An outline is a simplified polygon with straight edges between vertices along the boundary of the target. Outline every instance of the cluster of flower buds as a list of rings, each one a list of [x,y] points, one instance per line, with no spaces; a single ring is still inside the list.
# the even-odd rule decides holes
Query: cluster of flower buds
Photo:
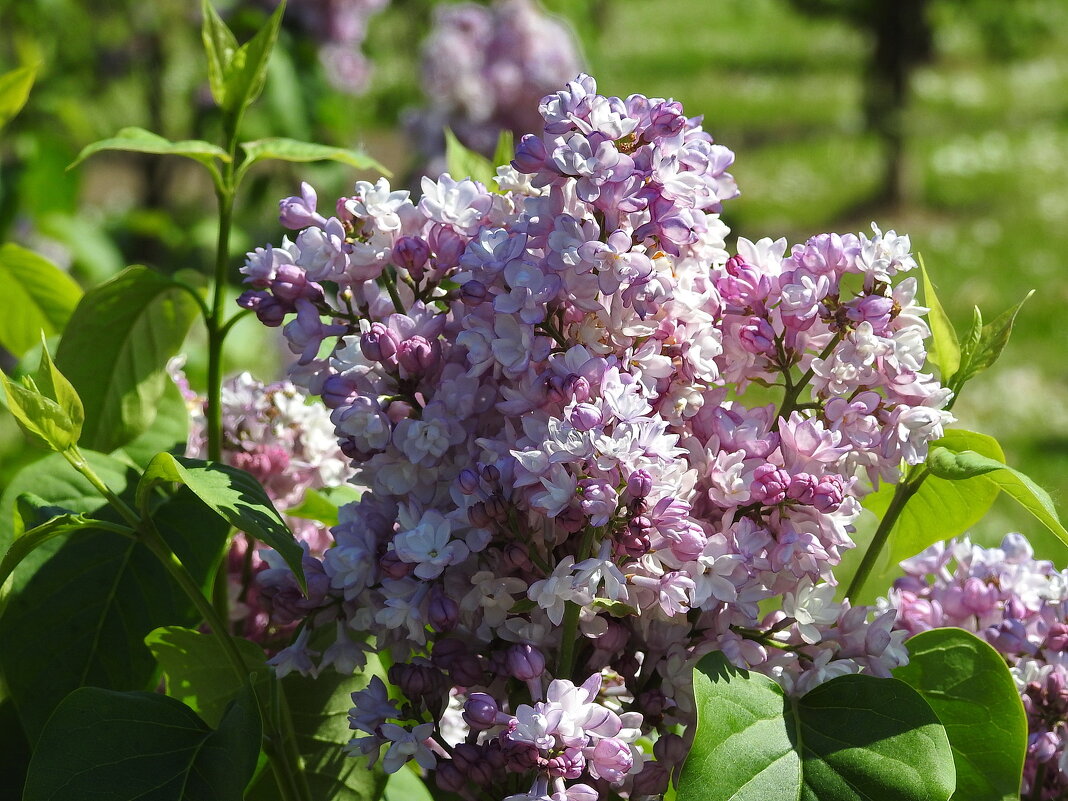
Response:
[[[1028,752],[1024,770],[1023,796],[1054,801],[1068,797],[1068,570],[1057,571],[1051,561],[1035,560],[1032,548],[1023,534],[1008,533],[998,548],[981,548],[964,539],[935,544],[914,558],[901,562],[907,576],[896,581],[888,599],[898,610],[897,627],[912,635],[935,627],[958,627],[978,634],[1006,658],[1022,696],[1029,727]]]
[[[433,24],[422,49],[422,89],[429,105],[409,115],[406,125],[421,152],[430,158],[444,155],[443,129],[449,127],[468,147],[488,155],[494,152],[501,131],[511,131],[517,135],[539,128],[541,121],[537,113],[539,99],[574,76],[582,67],[578,42],[566,23],[545,14],[534,0],[497,0],[490,6],[466,3],[436,5]]]
[[[275,505],[282,513],[303,503],[306,491],[342,486],[354,474],[337,443],[327,411],[319,402],[308,403],[308,394],[287,381],[266,385],[244,372],[227,380],[222,386],[222,459],[226,463],[251,473],[260,482]],[[242,532],[234,540],[227,558],[231,623],[244,636],[268,646],[284,644],[296,620],[303,618],[303,614],[284,616],[273,609],[274,578],[292,602],[304,604],[305,600],[291,585],[293,573],[272,563],[274,551],[256,551],[260,543]],[[207,458],[206,400],[191,390],[178,362],[172,362],[170,372],[185,398],[191,416],[186,455],[196,458]],[[320,555],[334,542],[325,525],[309,519],[285,515],[288,525],[310,555]]]
[[[738,190],[729,171],[734,157],[671,99],[602,96],[584,74],[540,102],[540,134],[524,136],[493,187],[447,175],[422,181],[422,198],[364,181],[323,214],[311,187],[281,202],[281,223],[298,232],[294,239],[250,253],[244,271],[250,287],[240,301],[268,325],[281,325],[296,359],[290,378],[324,399],[341,446],[369,491],[341,511],[332,549],[308,568],[312,610],[298,640],[273,660],[279,672],[359,664],[362,632],[393,659],[389,678],[407,700],[401,704],[376,683],[355,698],[353,750],[396,767],[414,757],[444,789],[469,797],[578,801],[661,792],[687,749],[671,731],[692,721],[691,667],[713,649],[742,667],[764,672],[798,695],[836,675],[861,671],[884,677],[907,658],[893,613],[836,602],[834,572],[872,482],[898,480],[901,463],[917,464],[952,417],[943,409],[951,394],[924,370],[926,327],[913,278],[893,279],[915,267],[908,238],[874,228],[873,236],[824,234],[787,250],[785,240],[740,241],[732,256],[719,210]],[[342,643],[321,655],[309,651],[310,631],[335,624]]]

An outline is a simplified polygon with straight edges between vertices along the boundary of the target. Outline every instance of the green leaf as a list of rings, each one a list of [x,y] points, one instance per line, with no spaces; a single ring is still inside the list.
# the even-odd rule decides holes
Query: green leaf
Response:
[[[37,548],[50,540],[60,536],[78,531],[94,530],[94,522],[80,515],[70,514],[62,514],[17,536],[0,561],[0,586],[2,586],[21,561]]]
[[[159,402],[170,380],[165,371],[166,362],[178,352],[198,311],[196,301],[175,282],[142,266],[133,266],[85,294],[68,323],[71,334],[61,340],[55,361],[77,390],[84,404],[86,420],[81,440],[83,446],[103,452],[109,452],[130,442],[147,429],[155,419]]]
[[[1016,316],[1025,302],[1035,293],[1032,289],[1021,301],[978,330],[974,324],[969,336],[962,349],[959,369],[949,381],[949,386],[958,394],[966,382],[988,368],[999,358],[1009,339]],[[976,308],[975,323],[981,323],[981,315]]]
[[[905,506],[890,536],[888,548],[890,562],[894,564],[915,555],[936,542],[958,536],[979,522],[991,507],[998,494],[998,488],[982,478],[951,481],[933,474],[925,479],[916,493]],[[1005,458],[1000,446],[993,437],[962,430],[947,429],[939,443],[951,447],[968,448],[980,451],[996,458]],[[880,490],[864,499],[864,506],[882,518],[894,493],[893,485],[884,485]]]
[[[409,763],[404,768],[389,776],[384,789],[383,797],[384,801],[435,801],[426,783],[409,767],[415,763]]]
[[[958,786],[954,798],[963,801],[1006,801],[1018,799],[1028,739],[1027,719],[1013,678],[1003,657],[984,641],[964,630],[950,628],[927,631],[908,639],[909,663],[894,670],[894,677],[906,682],[922,695],[936,713],[945,728],[953,752]]]
[[[141,641],[150,631],[165,625],[196,626],[201,617],[185,593],[173,582],[157,558],[145,546],[102,529],[88,529],[71,536],[57,536],[35,549],[16,567],[0,621],[0,643],[18,643],[18,648],[0,648],[0,668],[30,741],[35,741],[53,709],[69,691],[89,684],[120,690],[150,690],[159,682],[155,659]],[[209,587],[227,541],[228,527],[186,490],[182,490],[153,511],[157,528],[202,588]],[[30,490],[51,504],[114,524],[115,518],[93,487],[56,453],[19,472],[0,500],[0,523],[12,524],[16,497]],[[85,452],[86,461],[112,490],[131,501],[138,475],[123,463],[105,455]]]
[[[0,245],[0,292],[4,298],[4,313],[0,315],[0,344],[14,355],[20,356],[40,341],[41,331],[50,336],[61,333],[82,296],[82,290],[68,274],[40,255],[12,243]]]
[[[498,140],[492,163],[494,167],[505,165],[509,164],[515,155],[514,138],[512,131],[508,129],[503,129],[500,134]]]
[[[12,70],[0,75],[0,129],[21,111],[27,100],[36,75],[37,66],[27,66]]]
[[[226,105],[226,77],[238,45],[236,38],[208,0],[201,1],[203,19],[201,33],[208,64],[209,83],[215,103],[222,108]]]
[[[954,789],[953,759],[944,728],[924,699],[904,682],[863,675],[843,675],[823,684],[799,699],[785,697],[779,685],[765,676],[733,668],[721,653],[715,652],[703,658],[694,674],[698,727],[693,747],[683,768],[677,792],[677,801],[763,801],[788,798],[803,801],[869,801],[877,798],[898,801],[947,801]]]
[[[220,106],[235,119],[239,118],[245,109],[254,102],[261,92],[266,78],[268,62],[276,41],[286,1],[282,0],[263,27],[249,41],[237,48],[225,67],[224,74],[225,86]]]
[[[81,429],[61,407],[55,400],[47,397],[38,390],[32,379],[24,379],[24,384],[19,384],[8,379],[6,375],[0,374],[0,384],[5,390],[7,406],[23,431],[32,438],[43,441],[45,445],[58,452],[66,451],[77,442]]]
[[[219,159],[224,162],[230,162],[230,156],[225,150],[211,143],[200,140],[171,141],[157,134],[138,127],[127,127],[122,129],[113,137],[97,141],[84,147],[67,169],[73,168],[95,153],[106,150],[134,152],[187,157],[215,169],[214,159]]]
[[[446,159],[447,171],[453,179],[458,181],[468,178],[482,183],[487,186],[495,186],[491,179],[496,175],[495,166],[487,159],[480,154],[465,147],[450,129],[445,128],[446,146]]]
[[[137,505],[142,508],[153,487],[161,483],[176,482],[188,487],[202,502],[236,528],[271,546],[280,554],[295,574],[302,589],[306,588],[302,565],[303,551],[258,481],[246,471],[220,463],[177,457],[168,453],[160,453],[150,462],[137,489]]]
[[[228,704],[244,685],[236,676],[218,636],[176,626],[168,626],[154,630],[145,639],[145,644],[157,659],[165,674],[167,695],[184,703],[200,715],[209,726],[216,726],[223,716]],[[246,639],[234,638],[234,642],[250,672],[266,669],[265,655],[261,647]]]
[[[296,736],[296,743],[305,766],[305,770],[312,798],[336,801],[376,801],[381,798],[386,779],[380,763],[373,769],[368,769],[365,760],[346,756],[343,749],[353,736],[348,721],[348,713],[352,706],[351,693],[364,689],[373,674],[383,675],[376,656],[371,655],[365,672],[344,676],[331,671],[314,679],[292,674],[285,677],[280,684],[289,707]],[[247,796],[248,801],[274,801],[279,798],[277,786],[271,775],[265,774],[256,783]]]
[[[245,158],[240,167],[241,174],[256,162],[268,160],[278,160],[290,162],[303,162],[332,161],[342,163],[357,169],[374,170],[388,176],[392,175],[389,170],[363,151],[326,146],[280,137],[273,137],[242,143],[241,147],[245,154]]]
[[[956,451],[946,447],[932,447],[927,464],[928,468],[934,476],[951,481],[970,480],[986,481],[993,487],[1004,491],[1068,545],[1068,532],[1060,522],[1050,495],[1026,475],[1006,465],[1001,461],[970,450]]]
[[[316,521],[328,526],[337,526],[339,506],[358,500],[360,494],[351,485],[318,491],[311,489],[306,490],[300,505],[284,510],[287,516]]]
[[[261,737],[261,723],[253,696],[244,690],[214,730],[182,703],[166,696],[145,692],[118,692],[87,686],[71,693],[57,708],[41,736],[28,770],[24,801],[59,801],[67,799],[106,798],[113,801],[240,801],[256,766]]]
[[[937,364],[944,383],[954,376],[960,366],[961,352],[955,331],[938,298],[922,258],[919,258],[925,303],[929,310],[927,318],[932,334],[933,345],[928,356]]]
[[[114,453],[118,456],[125,455],[133,463],[143,469],[160,452],[167,451],[180,454],[185,452],[188,434],[190,411],[179,389],[172,381],[168,381],[158,404],[156,416],[151,425],[133,440]]]

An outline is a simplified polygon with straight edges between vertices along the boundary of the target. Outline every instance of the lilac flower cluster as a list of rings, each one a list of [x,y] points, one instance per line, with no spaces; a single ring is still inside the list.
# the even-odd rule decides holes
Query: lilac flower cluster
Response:
[[[372,66],[362,51],[362,45],[366,38],[368,25],[371,18],[386,8],[390,0],[291,0],[290,8],[300,23],[319,43],[319,58],[329,82],[338,90],[355,95],[362,94],[367,88],[372,72]]]
[[[1057,571],[1051,561],[1035,560],[1032,548],[1023,534],[1007,533],[999,548],[983,548],[972,544],[967,538],[935,544],[914,558],[901,562],[907,576],[897,580],[888,598],[898,609],[897,627],[912,635],[936,627],[952,626],[972,631],[987,641],[1006,658],[1021,694],[1028,719],[1029,736],[1022,791],[1027,798],[1054,800],[1068,798],[1068,570]]]
[[[491,155],[503,129],[518,135],[541,128],[537,109],[540,98],[572,78],[582,67],[578,42],[566,24],[545,14],[534,0],[500,0],[489,6],[466,3],[436,6],[431,30],[423,45],[422,87],[429,106],[410,115],[407,124],[421,151],[430,156],[444,153],[443,128],[450,127],[469,148]]]
[[[251,473],[261,483],[277,508],[283,512],[302,503],[308,490],[341,486],[354,474],[338,445],[326,409],[319,403],[309,403],[307,394],[288,381],[265,385],[246,372],[228,379],[222,387],[222,461]],[[272,563],[274,551],[256,551],[258,541],[241,532],[235,539],[227,556],[231,620],[244,636],[269,646],[289,635],[293,620],[272,620],[270,598],[272,577],[278,576],[288,590],[292,574]],[[185,397],[191,417],[186,453],[193,458],[207,458],[206,400],[191,390],[177,362],[169,370]],[[310,554],[321,555],[333,542],[324,524],[288,515],[285,521]]]
[[[422,179],[422,198],[364,181],[323,214],[311,187],[281,203],[281,219],[297,236],[248,254],[243,304],[268,325],[281,325],[297,360],[290,377],[324,399],[343,450],[369,491],[342,511],[333,547],[308,565],[311,610],[296,642],[273,660],[278,672],[353,668],[368,647],[350,633],[364,630],[393,660],[388,678],[407,701],[400,702],[377,680],[355,698],[353,752],[382,758],[388,771],[414,757],[447,791],[516,801],[576,800],[661,793],[687,749],[672,727],[692,722],[690,668],[706,652],[720,649],[735,664],[769,674],[798,695],[836,675],[861,671],[884,677],[907,658],[893,613],[835,602],[835,568],[872,482],[897,480],[901,463],[918,464],[951,417],[943,408],[951,394],[924,370],[926,326],[913,279],[892,280],[915,267],[908,238],[891,233],[817,236],[787,252],[785,240],[740,241],[732,256],[718,212],[739,191],[729,172],[734,157],[671,99],[602,96],[584,74],[540,102],[541,134],[524,136],[492,190],[467,178]],[[309,646],[312,629],[336,625],[340,640],[319,657]],[[780,403],[754,401],[771,387]]]

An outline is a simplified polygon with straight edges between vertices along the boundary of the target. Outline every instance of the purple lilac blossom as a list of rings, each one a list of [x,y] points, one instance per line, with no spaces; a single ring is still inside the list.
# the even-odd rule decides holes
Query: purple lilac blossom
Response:
[[[451,128],[466,146],[489,155],[493,153],[501,131],[510,131],[517,137],[540,128],[543,121],[537,112],[539,100],[575,75],[583,66],[576,37],[563,21],[548,16],[534,0],[497,0],[489,6],[466,3],[436,5],[433,24],[422,50],[422,88],[429,105],[411,114],[407,125],[421,152],[428,158],[439,160],[444,151],[443,128]]]
[[[944,408],[951,395],[925,367],[926,310],[916,304],[909,238],[873,226],[872,234],[822,234],[788,250],[785,239],[740,240],[732,255],[719,212],[739,192],[729,171],[734,156],[670,99],[601,96],[592,77],[583,74],[541,100],[539,129],[518,142],[515,162],[498,168],[495,189],[446,175],[423,181],[423,199],[362,181],[331,217],[315,209],[310,190],[281,202],[282,220],[296,238],[248,255],[244,304],[275,325],[280,310],[294,320],[283,329],[299,358],[290,379],[325,399],[342,450],[369,491],[342,510],[319,566],[329,592],[311,600],[304,631],[341,619],[389,653],[411,695],[400,709],[367,692],[356,694],[350,753],[382,760],[388,770],[412,758],[445,790],[503,799],[514,784],[531,789],[509,799],[573,799],[660,793],[685,753],[672,730],[693,723],[691,668],[706,652],[721,650],[735,665],[767,674],[798,695],[844,672],[885,676],[908,659],[893,612],[835,602],[834,568],[848,547],[862,497],[881,481],[898,481],[902,464],[918,464],[952,418]],[[329,653],[311,655],[303,635],[274,661],[278,669],[312,672],[338,664]],[[752,383],[789,385],[778,409],[746,398]]]
[[[916,556],[901,563],[907,575],[896,581],[889,595],[889,604],[897,608],[897,628],[911,635],[937,627],[958,627],[975,633],[1004,655],[1021,694],[1028,721],[1028,748],[1023,775],[1022,796],[1052,801],[1068,797],[1068,569],[1058,571],[1050,561],[1035,559],[1032,548],[1023,534],[1009,533],[998,548],[981,548],[965,538],[937,543]],[[1034,784],[1042,775],[1041,788]]]

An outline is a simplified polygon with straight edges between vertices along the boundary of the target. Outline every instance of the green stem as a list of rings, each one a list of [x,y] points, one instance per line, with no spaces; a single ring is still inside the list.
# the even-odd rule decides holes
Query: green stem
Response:
[[[568,600],[565,604],[565,611],[561,631],[561,644],[555,674],[556,678],[570,679],[573,666],[577,636],[578,623],[581,606]],[[576,556],[576,562],[581,562],[589,557],[598,529],[594,527],[588,527],[585,531]]]
[[[222,438],[221,385],[222,381],[222,348],[227,328],[224,323],[227,270],[229,255],[229,242],[233,216],[234,194],[232,187],[226,186],[217,194],[220,212],[211,315],[206,320],[208,335],[208,378],[206,415],[207,419],[208,459],[218,462],[221,458]]]
[[[790,413],[798,408],[796,402],[802,391],[809,384],[815,373],[811,366],[801,377],[796,384],[790,382],[789,368],[784,369],[783,374],[787,388],[783,401],[776,415],[774,430],[778,430],[779,420],[787,418]],[[834,336],[830,342],[820,354],[818,358],[822,360],[828,358],[844,336],[843,332],[839,331]]]
[[[141,520],[133,508],[115,494],[95,473],[76,444],[62,454],[74,468],[90,482],[93,486],[123,518],[133,529],[138,530],[141,524]]]
[[[851,601],[859,592],[870,574],[883,549],[896,522],[908,502],[917,492],[929,473],[921,464],[911,467],[904,481],[898,484],[888,507],[845,593],[845,597]]]
[[[382,272],[383,281],[396,311],[401,314],[405,314],[405,309],[398,293],[396,285],[388,267]]]

